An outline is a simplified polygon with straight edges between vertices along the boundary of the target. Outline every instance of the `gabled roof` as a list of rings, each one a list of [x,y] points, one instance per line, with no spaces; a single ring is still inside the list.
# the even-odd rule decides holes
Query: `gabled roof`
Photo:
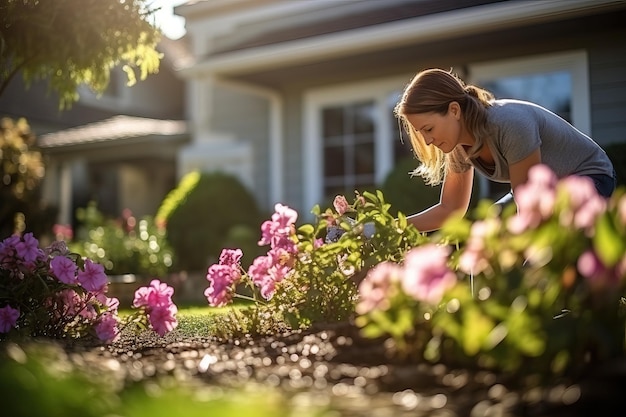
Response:
[[[38,138],[38,146],[43,149],[48,149],[107,142],[129,141],[135,138],[144,138],[150,136],[156,136],[163,138],[179,139],[188,133],[186,121],[176,120],[164,120],[118,115],[111,118],[77,127],[43,135]]]

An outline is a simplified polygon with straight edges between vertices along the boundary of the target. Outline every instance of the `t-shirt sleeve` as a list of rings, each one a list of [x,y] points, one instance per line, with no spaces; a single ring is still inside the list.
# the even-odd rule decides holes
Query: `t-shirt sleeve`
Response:
[[[500,133],[498,138],[500,151],[509,165],[516,163],[524,159],[541,146],[541,140],[538,126],[534,120],[526,118],[518,118],[510,120],[501,127]]]

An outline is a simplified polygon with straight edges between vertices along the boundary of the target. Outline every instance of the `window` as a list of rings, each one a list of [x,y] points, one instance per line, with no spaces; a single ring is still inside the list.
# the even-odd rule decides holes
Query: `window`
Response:
[[[402,78],[386,79],[314,90],[307,93],[304,100],[303,141],[303,154],[304,190],[303,203],[305,207],[312,207],[316,204],[325,204],[338,194],[344,194],[349,198],[353,196],[355,191],[371,190],[382,183],[400,152],[396,147],[402,147],[399,136],[398,125],[393,116],[393,107],[399,96],[399,91],[409,78]]]
[[[375,183],[375,105],[372,101],[322,108],[324,196],[329,197],[339,194],[351,195],[354,190],[371,189]]]
[[[587,58],[585,51],[572,52],[537,56],[518,59],[477,64],[470,66],[467,81],[489,90],[498,98],[512,98],[534,102],[543,106],[560,115],[586,134],[590,134],[589,88],[588,83]],[[482,182],[481,193],[483,197],[497,198],[510,190],[510,186],[492,182],[480,176]]]

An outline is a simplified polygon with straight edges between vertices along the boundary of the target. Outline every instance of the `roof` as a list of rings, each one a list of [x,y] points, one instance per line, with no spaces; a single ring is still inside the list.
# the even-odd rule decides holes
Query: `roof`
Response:
[[[39,136],[38,141],[38,147],[47,149],[86,144],[119,141],[149,136],[170,137],[177,138],[188,133],[187,122],[180,120],[162,120],[122,115],[118,115],[105,120]]]

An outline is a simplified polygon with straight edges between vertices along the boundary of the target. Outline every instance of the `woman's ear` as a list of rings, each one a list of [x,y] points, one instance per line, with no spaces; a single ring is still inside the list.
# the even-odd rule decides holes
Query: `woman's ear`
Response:
[[[458,120],[460,120],[461,113],[461,109],[459,103],[455,101],[454,101],[450,103],[448,108],[448,112]]]

